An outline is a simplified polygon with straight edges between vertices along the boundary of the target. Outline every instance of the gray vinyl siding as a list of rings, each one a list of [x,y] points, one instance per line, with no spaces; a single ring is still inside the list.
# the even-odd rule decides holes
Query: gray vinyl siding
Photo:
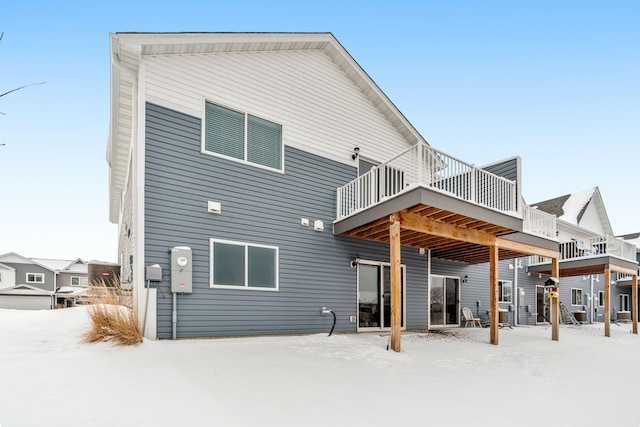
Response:
[[[320,308],[325,306],[337,313],[336,332],[355,332],[357,324],[349,322],[349,316],[357,314],[357,269],[351,268],[350,261],[357,256],[364,260],[389,262],[388,245],[332,235],[332,222],[335,218],[336,188],[357,177],[357,168],[286,146],[284,174],[226,159],[201,153],[201,124],[200,119],[147,103],[146,120],[145,217],[145,265],[158,264],[163,268],[163,281],[158,284],[157,323],[158,338],[171,337],[171,309],[169,249],[175,246],[187,246],[193,249],[193,294],[178,295],[178,337],[185,337],[328,332],[331,326],[331,316],[320,317]],[[279,291],[209,288],[209,238],[279,247]],[[402,261],[407,267],[407,329],[422,329],[426,327],[427,258],[415,249],[402,248]],[[208,200],[221,202],[221,214],[207,213]],[[324,232],[313,231],[314,220],[324,221]],[[300,226],[300,218],[310,219],[311,227]]]
[[[499,176],[501,176],[512,181],[517,181],[519,176],[518,165],[518,158],[512,158],[504,161],[483,167],[482,169]]]
[[[53,272],[37,265],[33,264],[11,263],[3,262],[3,264],[15,269],[15,285],[25,284],[48,291],[54,291],[56,286]],[[28,283],[26,279],[26,273],[40,273],[44,274],[44,283]]]

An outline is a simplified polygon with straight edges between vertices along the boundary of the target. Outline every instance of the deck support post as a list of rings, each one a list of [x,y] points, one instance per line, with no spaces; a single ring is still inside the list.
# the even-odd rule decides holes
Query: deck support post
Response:
[[[397,352],[401,352],[401,313],[402,309],[401,300],[401,255],[400,222],[398,217],[395,214],[390,216],[390,264],[391,286],[391,349]]]
[[[610,337],[610,330],[611,316],[610,312],[611,308],[610,301],[610,292],[611,272],[609,266],[606,266],[604,272],[604,312],[605,320],[604,318],[605,334],[606,337]]]
[[[632,301],[631,305],[632,309],[632,323],[633,321],[632,330],[633,334],[638,334],[638,277],[636,273],[632,277]]]
[[[498,272],[499,250],[498,246],[494,244],[495,245],[489,247],[490,253],[490,343],[494,345],[498,345],[499,337],[499,317],[498,319],[499,309],[498,299],[499,295],[498,288]]]
[[[551,307],[552,327],[552,340],[559,341],[559,334],[560,312],[560,306],[559,287],[556,287],[551,290],[556,293],[554,298],[550,298]],[[559,262],[557,256],[552,259],[552,276],[559,280],[560,273],[559,270]]]

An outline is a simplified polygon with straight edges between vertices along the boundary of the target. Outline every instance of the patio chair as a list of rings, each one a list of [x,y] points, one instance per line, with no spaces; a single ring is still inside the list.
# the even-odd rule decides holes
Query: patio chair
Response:
[[[473,317],[473,315],[471,309],[465,306],[462,310],[463,318],[465,321],[465,329],[471,323],[474,328],[475,328],[477,323],[478,327],[482,328],[482,325],[480,321],[480,318]]]

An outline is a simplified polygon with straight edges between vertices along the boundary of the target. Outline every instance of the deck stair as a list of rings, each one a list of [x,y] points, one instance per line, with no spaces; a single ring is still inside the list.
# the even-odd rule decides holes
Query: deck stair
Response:
[[[572,324],[578,326],[580,326],[580,322],[577,321],[573,313],[567,309],[567,307],[561,302],[559,303],[560,307],[560,315],[561,313],[560,319],[563,324]]]

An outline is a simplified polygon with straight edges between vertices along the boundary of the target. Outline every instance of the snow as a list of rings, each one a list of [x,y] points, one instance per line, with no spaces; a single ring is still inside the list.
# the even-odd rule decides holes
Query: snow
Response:
[[[591,200],[597,188],[591,188],[586,190],[573,194],[566,200],[562,208],[563,214],[558,218],[578,226],[578,216],[587,203]]]
[[[552,341],[550,328],[545,326],[500,329],[500,346],[490,346],[488,329],[457,329],[439,333],[403,333],[401,354],[386,350],[388,337],[379,333],[215,339],[147,341],[133,348],[81,343],[81,335],[89,324],[85,307],[46,311],[0,310],[0,424],[4,427],[43,426],[367,426],[405,425],[534,426],[546,425],[613,426],[640,426],[640,412],[635,395],[640,374],[636,366],[640,349],[640,337],[630,333],[630,324],[612,325],[612,337],[603,337],[603,325],[561,326],[559,343]]]

